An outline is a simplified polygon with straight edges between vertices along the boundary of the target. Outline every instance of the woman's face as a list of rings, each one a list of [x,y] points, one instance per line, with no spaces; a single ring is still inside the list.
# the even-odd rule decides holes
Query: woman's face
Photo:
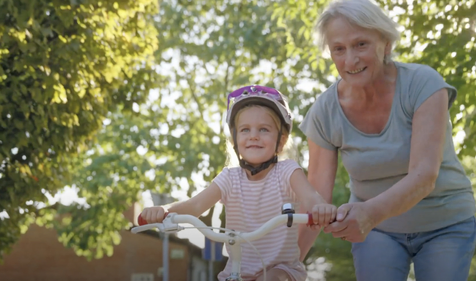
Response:
[[[342,79],[352,86],[363,87],[370,85],[374,80],[383,74],[385,55],[389,55],[391,50],[391,45],[389,41],[384,39],[382,35],[377,31],[351,25],[348,21],[341,17],[337,17],[328,23],[326,37],[331,57]]]

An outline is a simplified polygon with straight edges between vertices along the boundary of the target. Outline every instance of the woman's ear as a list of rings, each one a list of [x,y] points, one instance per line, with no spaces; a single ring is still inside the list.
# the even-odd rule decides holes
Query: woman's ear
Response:
[[[388,40],[385,46],[385,56],[390,56],[392,49],[392,43],[389,41]]]

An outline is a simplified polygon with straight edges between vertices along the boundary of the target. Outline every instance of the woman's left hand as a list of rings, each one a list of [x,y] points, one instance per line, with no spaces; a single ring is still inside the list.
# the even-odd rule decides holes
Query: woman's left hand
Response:
[[[323,231],[326,233],[332,233],[333,237],[352,242],[363,242],[368,234],[376,225],[376,218],[377,214],[374,214],[365,202],[359,202],[355,203],[348,203],[340,206],[337,211],[336,221],[325,227]]]

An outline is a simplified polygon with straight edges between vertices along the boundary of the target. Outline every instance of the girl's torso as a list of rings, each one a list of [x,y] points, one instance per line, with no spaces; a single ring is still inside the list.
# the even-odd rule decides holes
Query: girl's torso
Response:
[[[255,181],[248,180],[246,172],[239,167],[227,169],[225,173],[219,175],[215,180],[222,191],[222,202],[225,206],[226,216],[226,227],[243,232],[249,232],[255,230],[272,218],[281,214],[281,208],[283,203],[293,203],[297,212],[299,208],[299,203],[289,184],[289,179],[293,171],[301,168],[294,160],[285,160],[277,163],[263,179]],[[266,267],[282,264],[290,271],[299,276],[305,276],[305,270],[299,262],[299,249],[297,243],[298,227],[296,224],[289,228],[285,225],[279,226],[263,238],[252,242],[262,257]],[[242,243],[242,273],[244,280],[256,278],[262,272],[262,265],[258,255],[250,245]],[[231,260],[218,277],[222,278],[229,275],[231,271]]]

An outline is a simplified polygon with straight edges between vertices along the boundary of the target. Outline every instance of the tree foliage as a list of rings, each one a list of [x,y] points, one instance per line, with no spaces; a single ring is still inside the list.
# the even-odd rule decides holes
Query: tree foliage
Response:
[[[123,0],[119,1],[3,0],[0,4],[0,31],[1,36],[0,50],[0,211],[5,211],[9,218],[0,221],[0,252],[7,250],[17,239],[31,215],[37,212],[38,219],[46,215],[45,210],[38,212],[37,207],[39,203],[48,204],[46,193],[54,194],[70,180],[74,170],[72,161],[102,125],[103,118],[121,104],[124,111],[130,110],[132,103],[144,101],[154,84],[154,51],[158,48],[157,31],[152,24],[158,8],[156,1],[142,0],[133,1]],[[53,217],[50,212],[45,218]]]
[[[243,85],[255,83],[276,87],[288,96],[298,124],[318,94],[333,82],[337,73],[331,62],[315,45],[313,32],[315,20],[326,3],[321,1],[270,1],[266,3],[259,1],[175,1],[162,3],[156,23],[162,48],[157,52],[158,70],[161,77],[157,82],[157,90],[147,102],[137,104],[136,112],[117,112],[109,114],[110,124],[105,126],[96,145],[78,166],[83,167],[74,183],[80,188],[80,195],[87,199],[89,207],[71,207],[67,210],[82,218],[83,224],[57,226],[61,231],[66,243],[81,252],[101,248],[97,241],[102,241],[104,246],[111,242],[106,237],[118,229],[116,223],[127,206],[141,190],[151,189],[155,191],[168,193],[175,189],[186,189],[190,197],[196,190],[205,187],[222,168],[226,160],[223,120],[226,94]],[[340,280],[353,280],[353,272],[349,244],[333,238],[329,235],[321,235],[309,257],[325,256],[334,266],[328,275]],[[447,69],[423,60],[424,55],[413,47],[402,44],[397,49],[402,60],[426,63],[436,68],[448,79]],[[339,205],[347,201],[349,194],[347,186],[348,176],[340,165],[334,195],[334,202]],[[293,132],[301,160],[305,165],[306,140],[298,129]],[[472,128],[470,118],[458,117],[460,106],[455,106],[452,113],[453,119],[470,132]],[[398,19],[409,32],[413,32],[411,28],[417,24],[404,18],[401,12]],[[426,10],[417,10],[414,21],[423,22],[427,19]],[[465,104],[469,92],[460,89],[459,102]],[[426,34],[435,27],[428,25],[420,25],[428,31],[418,30],[417,34]],[[98,213],[109,216],[108,220],[99,222],[96,218]],[[88,233],[81,239],[75,233]],[[394,5],[387,8],[394,9],[398,6]],[[440,41],[439,45],[449,47]],[[437,54],[427,55],[434,58]],[[468,147],[474,146],[467,142]]]
[[[295,116],[295,129],[318,95],[335,80],[337,73],[331,61],[314,43],[314,23],[328,1],[282,1],[178,0],[161,2],[159,13],[155,18],[160,48],[156,53],[158,79],[154,80],[156,88],[146,100],[144,94],[149,88],[150,80],[126,79],[138,87],[120,92],[123,96],[113,101],[111,107],[104,107],[101,116],[107,116],[98,138],[86,153],[80,154],[72,160],[77,170],[68,183],[80,190],[79,195],[86,199],[87,205],[73,205],[58,209],[64,220],[55,222],[61,241],[81,254],[91,257],[101,257],[103,253],[111,254],[111,245],[119,241],[118,231],[128,226],[122,214],[143,190],[148,190],[169,193],[176,189],[186,190],[189,196],[206,186],[222,169],[226,160],[223,120],[227,93],[246,84],[260,84],[275,87],[288,96]],[[468,175],[474,174],[474,139],[475,126],[474,93],[476,89],[475,76],[475,1],[458,2],[438,1],[414,1],[411,7],[403,1],[379,0],[380,4],[388,10],[403,27],[402,38],[397,47],[397,60],[427,64],[438,70],[448,82],[458,88],[459,96],[451,111],[455,134],[463,129],[466,134],[464,141],[457,149],[468,170]],[[323,255],[333,266],[326,276],[333,280],[355,280],[353,270],[349,243],[321,234],[309,256],[310,260]],[[349,196],[347,172],[340,165],[334,195],[334,203],[339,205],[347,201]],[[298,128],[293,133],[299,161],[306,167],[307,140]],[[152,31],[147,31],[141,38],[154,41]],[[94,129],[99,128],[103,119],[99,118]]]

